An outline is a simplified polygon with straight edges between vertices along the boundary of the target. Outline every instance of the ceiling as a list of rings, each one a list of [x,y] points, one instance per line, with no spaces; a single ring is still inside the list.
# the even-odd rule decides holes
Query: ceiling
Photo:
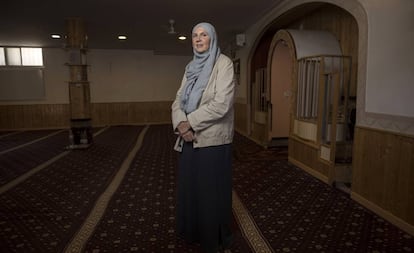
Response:
[[[88,38],[88,48],[99,49],[128,49],[153,50],[155,54],[182,55],[192,55],[191,43],[189,39],[183,42],[177,39],[178,34],[190,35],[192,27],[199,22],[211,22],[216,28],[221,48],[235,42],[235,35],[243,32],[279,3],[286,0],[212,0],[206,1],[184,0],[72,0],[68,1],[56,0],[43,0],[39,1],[27,0],[7,0],[1,2],[0,29],[0,46],[64,47],[65,39],[51,39],[50,35],[56,33],[64,36],[66,32],[66,19],[70,17],[80,17],[85,21]],[[170,18],[175,20],[174,28],[177,34],[173,35],[168,33]],[[128,39],[120,42],[116,37],[121,34],[127,35]]]

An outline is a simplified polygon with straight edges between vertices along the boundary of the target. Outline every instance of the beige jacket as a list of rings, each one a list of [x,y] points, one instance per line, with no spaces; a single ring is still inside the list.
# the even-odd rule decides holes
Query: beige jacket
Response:
[[[189,122],[195,134],[195,139],[193,142],[193,147],[196,148],[226,144],[231,143],[233,139],[234,129],[234,112],[233,107],[235,87],[234,86],[234,72],[232,60],[225,55],[221,54],[217,60],[213,69],[208,83],[204,91],[198,108],[194,111],[187,115],[181,110],[180,105],[181,92],[186,82],[186,78],[184,74],[181,86],[177,92],[175,100],[171,106],[172,112],[172,122],[174,131],[177,133],[177,127],[180,122],[185,121]],[[183,140],[178,136],[174,149],[181,152]]]

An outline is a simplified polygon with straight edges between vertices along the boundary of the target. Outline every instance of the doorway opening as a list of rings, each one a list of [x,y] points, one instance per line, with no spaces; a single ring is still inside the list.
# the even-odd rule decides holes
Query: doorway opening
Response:
[[[289,48],[284,40],[279,40],[275,47],[271,58],[270,71],[270,87],[269,130],[268,137],[269,135],[269,147],[280,146],[288,146],[288,141],[290,125],[291,97],[292,93],[291,89],[292,85],[292,58]]]

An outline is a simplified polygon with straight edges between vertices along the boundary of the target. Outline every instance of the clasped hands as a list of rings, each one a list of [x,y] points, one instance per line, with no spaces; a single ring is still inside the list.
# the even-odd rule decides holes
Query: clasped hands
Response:
[[[186,142],[190,142],[194,140],[195,138],[194,133],[191,127],[191,126],[188,121],[183,121],[178,124],[177,129],[180,137],[182,137]]]

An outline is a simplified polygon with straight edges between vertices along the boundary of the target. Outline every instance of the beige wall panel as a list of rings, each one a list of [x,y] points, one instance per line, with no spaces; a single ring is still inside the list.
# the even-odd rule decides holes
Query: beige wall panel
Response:
[[[38,104],[36,105],[4,105],[0,106],[0,129],[26,129],[49,128],[63,128],[68,127],[69,123],[69,104]]]
[[[363,197],[383,209],[413,225],[414,219],[414,138],[383,131],[357,127],[356,134],[353,157],[353,178],[352,191]]]

